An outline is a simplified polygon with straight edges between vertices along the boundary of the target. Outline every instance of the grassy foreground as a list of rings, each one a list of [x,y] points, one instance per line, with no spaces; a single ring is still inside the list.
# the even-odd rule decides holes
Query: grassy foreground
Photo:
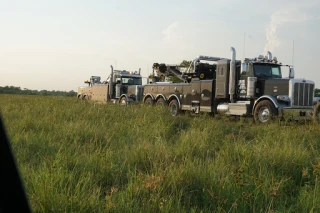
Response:
[[[171,117],[165,108],[150,108],[138,105],[125,107],[89,102],[79,102],[75,98],[51,97],[36,97],[13,95],[0,95],[0,109],[25,186],[31,207],[34,212],[270,212],[320,212],[320,126],[307,123],[274,123],[268,126],[258,126],[253,124],[249,118],[236,121],[226,117],[210,117],[205,115],[193,116],[187,115]]]

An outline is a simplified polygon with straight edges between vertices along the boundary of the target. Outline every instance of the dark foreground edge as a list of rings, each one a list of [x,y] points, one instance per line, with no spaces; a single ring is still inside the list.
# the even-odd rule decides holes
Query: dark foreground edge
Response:
[[[0,137],[1,151],[0,184],[0,213],[15,212],[23,212],[27,213],[31,212],[31,210],[24,189],[14,157],[12,151],[11,146],[5,132],[4,126],[2,121],[1,114],[0,116]]]

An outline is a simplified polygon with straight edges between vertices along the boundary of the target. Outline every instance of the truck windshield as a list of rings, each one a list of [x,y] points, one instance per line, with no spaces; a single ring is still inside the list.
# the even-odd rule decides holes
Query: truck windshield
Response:
[[[256,77],[274,78],[282,78],[280,67],[281,66],[276,65],[264,64],[255,64],[253,65],[254,71],[254,73]]]
[[[137,77],[122,77],[122,84],[125,85],[142,85],[142,79]]]

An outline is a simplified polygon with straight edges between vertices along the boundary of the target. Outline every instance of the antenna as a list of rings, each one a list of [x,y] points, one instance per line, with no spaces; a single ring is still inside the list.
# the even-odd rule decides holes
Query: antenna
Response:
[[[146,66],[147,74],[148,78],[150,74],[149,73],[149,69],[148,64],[146,64],[147,68]]]
[[[292,67],[294,64],[294,41],[293,39],[293,44],[292,57]]]
[[[244,59],[245,51],[245,44],[246,32],[244,34],[244,38],[243,51],[243,57]]]

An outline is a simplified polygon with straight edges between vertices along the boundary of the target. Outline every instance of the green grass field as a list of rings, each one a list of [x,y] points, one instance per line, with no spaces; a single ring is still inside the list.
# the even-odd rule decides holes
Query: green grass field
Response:
[[[277,122],[267,126],[254,124],[250,118],[237,120],[222,116],[211,117],[205,114],[196,116],[187,114],[172,118],[166,108],[153,108],[136,105],[125,107],[109,104],[99,104],[91,102],[79,102],[76,98],[24,96],[16,95],[0,95],[0,109],[25,186],[31,208],[35,212],[269,212],[320,212],[320,126],[311,123]]]

